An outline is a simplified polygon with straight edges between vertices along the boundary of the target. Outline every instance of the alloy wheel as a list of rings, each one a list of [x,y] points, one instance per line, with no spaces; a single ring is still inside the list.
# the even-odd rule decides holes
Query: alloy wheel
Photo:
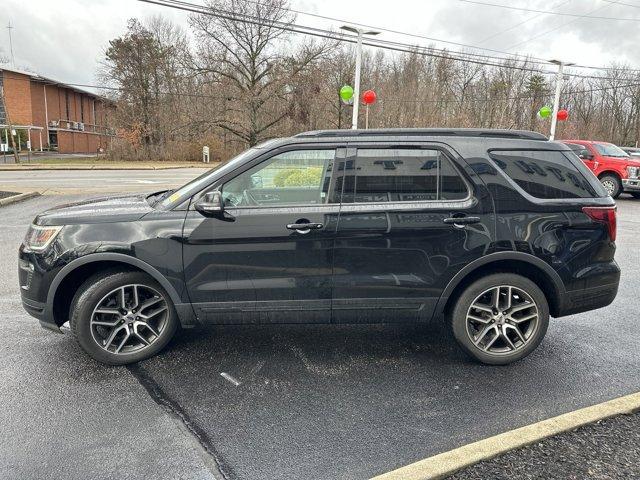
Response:
[[[526,346],[534,336],[540,323],[538,306],[530,295],[520,288],[508,285],[500,285],[486,290],[476,297],[469,308],[466,317],[466,330],[468,335],[475,347],[486,353],[494,355],[507,355],[520,350]]]
[[[169,309],[166,300],[158,291],[148,286],[139,284],[131,284],[116,288],[103,297],[94,309],[90,321],[91,334],[95,342],[103,349],[112,354],[127,354],[137,352],[150,346],[159,338],[168,324]]]
[[[615,192],[616,188],[616,186],[612,180],[607,179],[601,182],[608,194],[612,197]]]

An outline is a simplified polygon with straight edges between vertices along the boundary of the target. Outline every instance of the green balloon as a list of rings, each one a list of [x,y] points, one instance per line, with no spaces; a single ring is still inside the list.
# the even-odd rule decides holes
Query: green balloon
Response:
[[[546,118],[550,116],[552,112],[552,110],[551,108],[547,106],[543,106],[539,111],[539,116],[542,118]]]
[[[348,101],[353,97],[354,93],[354,91],[352,87],[348,85],[343,85],[345,86],[341,87],[340,92],[339,91],[340,96],[343,101]]]

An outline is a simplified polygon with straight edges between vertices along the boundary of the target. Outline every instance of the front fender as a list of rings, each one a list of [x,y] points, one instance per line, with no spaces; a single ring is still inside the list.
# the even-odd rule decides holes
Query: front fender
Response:
[[[161,272],[151,265],[137,258],[125,254],[109,252],[104,252],[100,253],[93,253],[77,258],[64,266],[56,275],[51,283],[47,297],[45,312],[45,318],[53,318],[53,312],[54,300],[59,287],[67,276],[80,267],[91,263],[102,262],[115,262],[132,266],[143,271],[152,277],[163,287],[170,297],[183,326],[189,326],[194,324],[195,315],[190,304],[183,302],[179,294],[174,287]]]

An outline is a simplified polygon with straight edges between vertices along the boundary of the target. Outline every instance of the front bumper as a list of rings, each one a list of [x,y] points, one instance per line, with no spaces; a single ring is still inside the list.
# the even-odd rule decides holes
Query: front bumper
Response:
[[[29,299],[22,296],[22,304],[25,311],[32,316],[39,320],[40,325],[44,328],[53,331],[57,333],[62,333],[59,326],[54,323],[52,318],[46,315],[46,304]]]
[[[622,179],[623,190],[626,192],[640,192],[640,178],[635,178],[631,179]]]

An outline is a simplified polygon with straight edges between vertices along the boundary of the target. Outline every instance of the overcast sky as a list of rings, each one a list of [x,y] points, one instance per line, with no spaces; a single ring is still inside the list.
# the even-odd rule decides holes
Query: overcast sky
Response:
[[[480,0],[485,2],[540,10],[623,18],[627,20],[588,19],[520,11],[467,3],[460,0],[397,0],[391,1],[291,0],[291,8],[303,11],[430,37],[505,51],[527,53],[544,58],[556,58],[591,65],[607,65],[614,61],[640,68],[640,51],[638,39],[640,32],[640,0],[624,0],[625,5],[616,5],[610,0]],[[0,0],[2,15],[0,22],[0,50],[9,58],[9,38],[6,23],[11,20],[16,68],[31,70],[63,82],[94,84],[98,62],[102,57],[109,40],[123,34],[128,18],[137,17],[142,19],[154,15],[161,14],[188,29],[187,14],[180,11],[131,0]],[[297,23],[325,28],[339,28],[339,23],[298,14]],[[400,36],[385,32],[380,38],[428,46],[428,40]],[[450,45],[436,44],[443,47],[458,48]],[[199,4],[203,0],[190,0]]]

